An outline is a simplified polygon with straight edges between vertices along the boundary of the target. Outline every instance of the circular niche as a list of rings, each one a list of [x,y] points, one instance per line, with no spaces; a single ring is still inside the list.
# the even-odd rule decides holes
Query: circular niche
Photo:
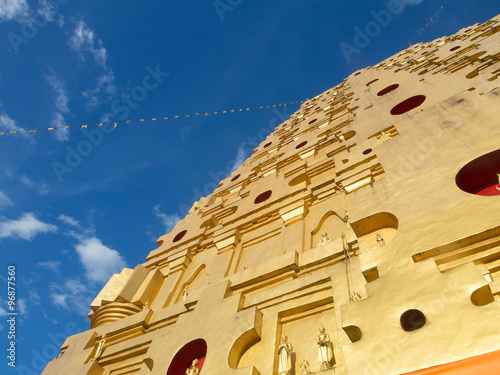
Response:
[[[400,322],[401,326],[404,331],[409,332],[417,330],[423,327],[426,323],[426,319],[424,314],[420,310],[414,309],[410,309],[403,313],[400,318]]]
[[[390,92],[398,88],[399,86],[399,84],[393,84],[383,89],[377,93],[377,96],[381,96],[385,95]]]
[[[187,231],[188,230],[184,230],[180,232],[174,237],[174,238],[172,242],[174,242],[174,243],[179,241],[186,235]]]
[[[367,83],[366,86],[369,86],[373,83],[379,80],[378,78],[376,79],[375,79]]]
[[[272,143],[273,142],[269,142],[262,147],[265,148],[269,147]]]
[[[310,122],[309,120],[309,124],[312,124],[317,121],[316,117],[314,120],[313,118]]]
[[[469,193],[484,196],[500,196],[500,187],[498,173],[500,173],[500,149],[481,156],[473,160],[460,169],[455,179],[457,186],[462,190]]]
[[[187,369],[191,366],[193,361],[197,359],[198,361],[198,368],[201,373],[205,360],[207,352],[207,345],[204,339],[198,339],[193,341],[192,341],[185,345],[177,352],[172,361],[167,371],[167,375],[185,375]]]
[[[304,141],[302,142],[295,147],[295,149],[299,149],[303,147],[309,142],[306,141]]]
[[[242,174],[238,174],[232,178],[231,181],[232,182],[236,181],[241,175]]]
[[[267,191],[266,191],[257,196],[254,201],[254,204],[258,204],[263,202],[267,200],[271,197],[273,191],[269,190]]]
[[[460,48],[462,46],[456,46],[452,48],[451,47],[450,51],[454,51]]]
[[[354,75],[357,76],[361,74],[361,72],[358,72]]]
[[[419,106],[426,100],[426,96],[422,95],[418,95],[411,97],[401,102],[392,108],[390,112],[393,115],[400,115],[405,113]]]
[[[370,148],[367,149],[363,151],[363,155],[365,155],[370,154],[373,150]]]

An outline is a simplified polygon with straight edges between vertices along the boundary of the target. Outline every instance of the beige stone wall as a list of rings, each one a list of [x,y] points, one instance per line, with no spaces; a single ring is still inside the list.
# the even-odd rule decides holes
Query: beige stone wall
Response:
[[[302,361],[308,360],[312,374],[320,371],[316,338],[322,325],[331,338],[335,360],[332,368],[323,374],[399,374],[500,349],[499,297],[500,263],[500,198],[474,195],[458,188],[454,178],[460,169],[472,160],[500,148],[500,90],[498,86],[500,47],[500,16],[486,23],[465,29],[452,36],[414,46],[377,64],[352,74],[344,82],[310,100],[275,130],[233,174],[221,182],[213,194],[195,203],[188,215],[158,241],[158,248],[150,252],[145,263],[114,276],[91,305],[91,330],[68,338],[62,348],[62,355],[49,364],[42,374],[166,375],[178,350],[193,340],[204,339],[208,347],[201,374],[278,374],[278,350],[281,335],[287,335],[292,347],[292,374],[299,375]],[[415,308],[425,314],[425,326],[410,332],[403,330],[399,320],[404,312]],[[415,95],[425,95],[425,100],[417,107],[399,115],[390,114],[397,104]],[[400,86],[382,96],[376,94],[393,83]]]

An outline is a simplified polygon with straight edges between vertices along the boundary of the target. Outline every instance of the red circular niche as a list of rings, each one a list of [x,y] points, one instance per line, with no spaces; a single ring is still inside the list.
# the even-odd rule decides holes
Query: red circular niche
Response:
[[[469,193],[484,196],[500,196],[500,187],[498,173],[500,173],[500,149],[474,159],[463,167],[461,169],[456,176],[455,181],[458,187],[462,190]]]
[[[452,48],[451,47],[450,51],[454,51],[462,47],[460,46],[456,46]]]
[[[356,76],[361,74],[361,72],[358,72],[354,75]]]
[[[308,142],[306,141],[301,142],[299,145],[298,145],[294,148],[297,149],[304,147],[302,146],[305,146]]]
[[[369,149],[367,149],[363,151],[363,155],[366,155],[372,152],[373,151],[370,147]]]
[[[232,182],[236,181],[241,175],[242,174],[238,174],[232,178],[231,181]]]
[[[418,95],[411,97],[401,102],[391,109],[390,113],[393,115],[400,115],[405,113],[419,106],[426,100],[426,96],[422,95]]]
[[[265,148],[269,147],[272,143],[273,142],[269,142],[262,147]]]
[[[317,121],[317,119],[313,119],[308,123],[311,124]]]
[[[429,51],[425,51],[421,54],[423,55],[427,54]]]
[[[207,352],[207,345],[204,339],[197,339],[185,345],[177,352],[168,368],[167,375],[185,375],[186,371],[191,365],[194,360],[198,358],[198,368],[200,372],[204,364]]]
[[[378,96],[382,96],[398,88],[399,86],[399,84],[393,84],[385,88],[377,93]]]
[[[187,231],[188,230],[184,230],[180,232],[174,237],[174,238],[172,242],[174,242],[174,243],[179,241],[186,235]]]
[[[401,326],[404,331],[409,332],[417,330],[425,326],[426,322],[426,318],[424,314],[419,310],[415,309],[411,309],[403,313],[400,318],[400,322]]]
[[[375,79],[367,83],[366,86],[369,86],[373,83],[379,80],[378,78],[376,79]]]
[[[269,190],[262,193],[255,198],[254,203],[254,204],[258,204],[263,202],[267,200],[271,197],[273,191]]]

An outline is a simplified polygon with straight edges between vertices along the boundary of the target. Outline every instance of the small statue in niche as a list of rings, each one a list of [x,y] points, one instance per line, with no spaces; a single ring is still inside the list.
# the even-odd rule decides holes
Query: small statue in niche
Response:
[[[379,246],[379,247],[383,247],[385,245],[385,241],[384,240],[378,232],[376,235],[376,240]]]
[[[317,247],[321,246],[332,240],[324,230],[321,234],[321,238],[319,242],[316,246]]]
[[[350,298],[350,302],[354,302],[359,301],[363,298],[362,297],[358,292],[354,291],[351,295]]]
[[[303,359],[303,360],[300,367],[301,370],[300,375],[307,375],[311,374],[309,367],[309,361],[308,361],[305,359]]]
[[[318,352],[318,358],[321,363],[321,371],[328,369],[332,367],[333,353],[332,346],[329,335],[325,333],[325,329],[326,328],[322,327],[319,329],[320,333],[317,337],[317,343],[319,347]]]
[[[348,212],[349,211],[345,210],[344,220],[346,224],[347,229],[348,228],[350,227],[349,218]]]
[[[279,347],[278,351],[279,363],[279,367],[278,371],[279,375],[289,375],[292,367],[291,365],[291,361],[292,345],[288,341],[288,337],[285,335],[282,336],[282,342]]]
[[[91,361],[95,361],[100,358],[101,355],[103,350],[103,347],[105,343],[106,339],[106,335],[104,334],[101,339],[101,340],[98,341],[95,351],[91,359]]]
[[[194,359],[192,362],[191,366],[186,369],[185,374],[186,375],[198,375],[199,373],[199,369],[198,367],[199,363],[198,359]]]
[[[183,301],[187,300],[188,294],[189,296],[190,288],[189,290],[189,285],[186,285],[183,291],[182,296]]]
[[[146,301],[146,302],[143,306],[142,308],[144,310],[142,311],[147,310],[149,309],[148,301]]]

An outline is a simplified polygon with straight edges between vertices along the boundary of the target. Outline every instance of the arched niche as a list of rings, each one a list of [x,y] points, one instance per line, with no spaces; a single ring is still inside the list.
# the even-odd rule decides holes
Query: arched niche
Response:
[[[325,232],[330,239],[333,240],[339,238],[346,230],[347,225],[343,218],[339,214],[334,211],[329,211],[324,214],[319,223],[311,233],[311,248],[314,248],[321,241],[322,237],[322,233]]]
[[[397,233],[399,223],[396,216],[387,212],[380,212],[351,223],[351,226],[357,237],[361,248],[373,248],[382,247],[390,244]]]
[[[179,291],[176,301],[177,302],[181,301],[183,297],[183,293],[186,287],[189,287],[189,291],[192,291],[207,285],[208,279],[208,275],[206,271],[206,267],[205,264],[202,264],[192,273],[187,274],[187,281],[183,282],[182,286]]]
[[[259,333],[254,327],[240,336],[233,344],[230,350],[228,361],[229,366],[233,369],[237,369],[246,367],[251,366],[255,362],[255,358],[258,354],[256,350],[256,344],[262,339]]]
[[[192,341],[183,346],[176,354],[173,359],[168,368],[167,375],[185,375],[186,369],[190,367],[193,360],[198,359],[199,362],[198,367],[201,370],[203,367],[207,353],[207,344],[204,340],[200,338]]]
[[[484,306],[492,302],[494,302],[494,298],[491,289],[489,285],[485,285],[475,290],[471,295],[471,302],[476,306]]]

